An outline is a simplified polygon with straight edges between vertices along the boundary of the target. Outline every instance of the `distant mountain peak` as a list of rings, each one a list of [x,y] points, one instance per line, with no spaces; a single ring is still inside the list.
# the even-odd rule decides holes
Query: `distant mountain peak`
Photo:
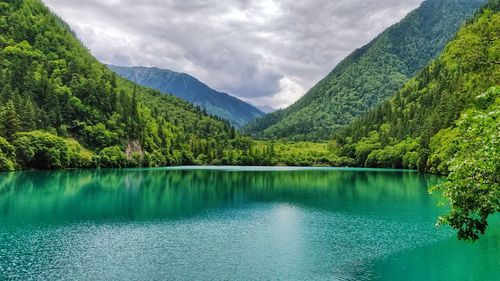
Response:
[[[156,67],[148,67],[140,66],[128,67],[108,65],[109,68],[121,76],[138,84],[158,90],[163,93],[174,95],[203,108],[210,114],[215,115],[228,121],[237,128],[239,128],[251,121],[264,115],[264,112],[253,106],[241,100],[226,93],[220,92],[213,89],[196,78],[186,73],[182,73]]]
[[[277,111],[275,110],[278,110],[268,105],[262,105],[260,106],[256,106],[258,109],[267,114]]]

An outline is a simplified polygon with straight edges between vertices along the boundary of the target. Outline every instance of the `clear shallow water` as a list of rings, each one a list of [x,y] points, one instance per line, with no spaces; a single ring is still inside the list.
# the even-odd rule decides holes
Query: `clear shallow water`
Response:
[[[348,169],[188,168],[168,169],[108,170],[48,172],[29,172],[0,174],[0,279],[17,280],[336,280],[498,280],[500,257],[500,224],[493,220],[487,236],[478,243],[466,244],[456,241],[454,233],[447,229],[434,227],[436,217],[445,210],[436,206],[441,198],[427,194],[427,189],[439,179],[408,171]]]

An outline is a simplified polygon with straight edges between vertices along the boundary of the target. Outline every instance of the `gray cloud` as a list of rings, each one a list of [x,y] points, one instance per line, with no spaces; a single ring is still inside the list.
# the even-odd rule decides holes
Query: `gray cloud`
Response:
[[[159,67],[192,74],[215,89],[227,92],[258,105],[266,104],[276,107],[283,107],[295,101],[353,50],[367,43],[379,33],[402,18],[410,11],[418,6],[423,0],[223,0],[216,1],[196,0],[43,0],[47,5],[69,23],[80,38],[98,59],[105,63],[129,66],[139,65]]]

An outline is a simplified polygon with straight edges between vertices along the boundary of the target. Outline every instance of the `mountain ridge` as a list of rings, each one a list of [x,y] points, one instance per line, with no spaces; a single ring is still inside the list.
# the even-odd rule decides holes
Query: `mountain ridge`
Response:
[[[127,67],[112,65],[107,65],[110,69],[125,78],[138,84],[158,90],[165,94],[171,94],[183,99],[186,101],[199,106],[205,109],[209,113],[229,121],[234,127],[239,128],[254,119],[265,115],[260,109],[226,93],[215,90],[210,87],[195,77],[189,74],[156,67],[147,67],[141,66]]]
[[[268,105],[264,105],[260,106],[256,106],[258,109],[267,114],[277,111],[278,109],[275,108]]]

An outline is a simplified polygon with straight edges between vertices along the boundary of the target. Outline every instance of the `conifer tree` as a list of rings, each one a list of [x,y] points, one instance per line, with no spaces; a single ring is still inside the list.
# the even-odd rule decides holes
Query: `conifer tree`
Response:
[[[10,99],[2,109],[0,115],[0,131],[2,135],[8,139],[12,139],[13,135],[20,130],[21,122],[13,102]]]

